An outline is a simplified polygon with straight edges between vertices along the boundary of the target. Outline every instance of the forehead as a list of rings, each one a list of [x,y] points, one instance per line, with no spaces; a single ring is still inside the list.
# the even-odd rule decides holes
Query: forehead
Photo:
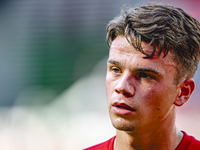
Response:
[[[172,55],[170,51],[169,52],[163,59],[164,53],[163,51],[159,57],[158,54],[158,47],[157,49],[154,56],[150,58],[143,58],[147,56],[146,55],[137,50],[128,42],[126,38],[122,36],[119,36],[115,38],[115,39],[112,43],[110,48],[109,59],[114,59],[115,61],[119,61],[125,66],[129,67],[133,66],[136,67],[136,65],[142,67],[148,67],[150,66],[160,70],[166,69],[166,71],[169,71],[170,68],[167,69],[166,67],[171,67],[171,69],[175,69],[177,65],[176,64],[172,58]],[[153,50],[153,46],[152,46],[145,42],[142,42],[141,45],[143,49],[143,51],[147,54],[151,54]]]

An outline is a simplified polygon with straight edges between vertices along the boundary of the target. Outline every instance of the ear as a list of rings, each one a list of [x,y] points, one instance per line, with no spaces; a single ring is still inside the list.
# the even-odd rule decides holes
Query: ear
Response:
[[[177,106],[181,106],[185,103],[187,102],[191,95],[194,90],[195,86],[195,82],[191,79],[187,79],[183,81],[183,82],[180,86],[180,91],[178,96],[174,102],[175,105]]]

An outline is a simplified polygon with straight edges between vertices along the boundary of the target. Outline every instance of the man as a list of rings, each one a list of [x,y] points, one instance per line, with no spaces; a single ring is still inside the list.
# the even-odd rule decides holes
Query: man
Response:
[[[175,150],[191,150],[200,149],[200,142],[193,137],[188,135],[183,131],[178,130],[175,126],[175,118],[176,108],[187,102],[195,88],[195,82],[192,80],[198,67],[200,56],[200,23],[181,9],[168,5],[151,3],[144,6],[133,8],[127,11],[122,11],[122,14],[110,21],[107,27],[107,39],[110,46],[110,50],[107,65],[106,88],[109,112],[112,123],[116,130],[116,136],[105,142],[86,149],[87,150]]]

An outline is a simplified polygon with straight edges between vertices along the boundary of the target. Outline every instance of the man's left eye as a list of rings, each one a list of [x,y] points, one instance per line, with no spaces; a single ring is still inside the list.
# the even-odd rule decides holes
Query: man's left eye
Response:
[[[140,78],[145,78],[154,79],[156,78],[152,75],[144,72],[140,72],[138,76]]]

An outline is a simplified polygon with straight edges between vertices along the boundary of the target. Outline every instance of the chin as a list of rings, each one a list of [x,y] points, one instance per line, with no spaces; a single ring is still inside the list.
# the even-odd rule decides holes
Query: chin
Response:
[[[113,126],[118,130],[123,131],[134,131],[135,130],[135,126],[131,124],[127,124],[120,122],[121,123],[113,122],[112,121]]]

